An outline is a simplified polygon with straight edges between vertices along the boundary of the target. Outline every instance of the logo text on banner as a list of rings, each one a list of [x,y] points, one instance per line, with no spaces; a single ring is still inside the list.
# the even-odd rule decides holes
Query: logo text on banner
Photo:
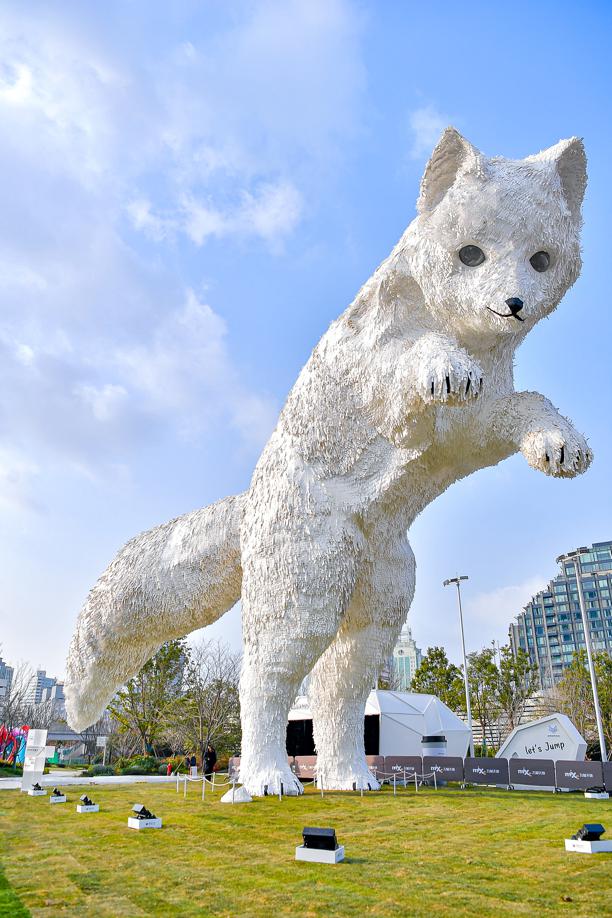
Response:
[[[603,785],[603,774],[601,762],[587,762],[575,760],[560,760],[556,762],[556,783],[558,787],[571,790],[585,790],[591,787]]]
[[[425,756],[423,759],[423,770],[425,774],[435,773],[438,780],[459,782],[463,782],[464,778],[463,760],[459,757],[449,756]]]
[[[551,787],[555,787],[555,766],[553,760],[549,759],[525,758],[520,758],[516,757],[509,760],[509,779],[511,784],[516,785]]]
[[[510,783],[509,779],[508,760],[502,759],[483,757],[466,757],[464,764],[464,769],[465,779],[466,783],[492,785],[507,785]]]

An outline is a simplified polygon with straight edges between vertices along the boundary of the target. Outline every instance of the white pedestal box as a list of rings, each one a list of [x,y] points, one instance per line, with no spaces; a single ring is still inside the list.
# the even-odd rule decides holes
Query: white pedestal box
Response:
[[[52,804],[63,803],[65,803],[67,799],[65,795],[51,795],[49,798],[49,802]]]
[[[306,848],[303,844],[296,847],[295,859],[305,861],[319,863],[335,864],[344,860],[345,852],[343,844],[334,850],[327,850],[311,848]]]
[[[609,793],[605,791],[585,791],[584,796],[587,799],[609,799]]]
[[[162,818],[140,819],[133,817],[128,817],[128,827],[139,830],[150,828],[153,829],[158,829],[162,828]]]
[[[589,841],[573,839],[565,839],[565,850],[570,851],[584,853],[612,853],[612,840],[607,840]]]
[[[47,794],[47,792],[45,789],[35,790],[31,788],[27,791],[27,792],[29,796],[43,796]]]
[[[78,804],[76,808],[77,813],[82,813],[99,812],[99,804],[86,805]]]

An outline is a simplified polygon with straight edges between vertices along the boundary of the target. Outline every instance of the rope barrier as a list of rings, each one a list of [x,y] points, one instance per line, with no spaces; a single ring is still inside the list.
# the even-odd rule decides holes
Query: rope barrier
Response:
[[[406,767],[388,772],[375,771],[370,773],[375,780],[380,780],[382,784],[393,779],[393,794],[397,797],[397,787],[399,775],[406,789],[408,785],[408,780],[414,781],[416,794],[426,781],[433,779],[434,786],[437,791],[437,772],[419,774],[415,771],[408,775]],[[205,791],[207,782],[213,790],[232,786],[232,802],[233,804],[236,786],[239,782],[236,777],[229,779],[229,773],[222,773],[223,775],[227,774],[228,781],[216,782],[216,773],[213,773],[212,781],[204,775],[196,776],[176,773],[176,790],[178,794],[180,781],[183,783],[183,795],[186,799],[188,783],[196,783],[202,782],[202,799],[205,800]],[[323,799],[325,790],[323,776],[317,774],[309,779],[298,779],[303,787],[312,786],[318,787]],[[278,795],[280,802],[284,795],[282,785]],[[364,788],[362,785],[359,789],[360,796],[363,797]]]
[[[202,799],[205,795],[206,782],[213,788],[213,790],[232,785],[234,781],[230,780],[223,782],[215,782],[215,773],[213,773],[213,780],[208,779],[205,775],[201,775],[195,776],[184,774],[181,775],[177,774],[176,791],[178,794],[180,781],[183,783],[183,796],[187,797],[187,783],[197,783],[202,782]]]

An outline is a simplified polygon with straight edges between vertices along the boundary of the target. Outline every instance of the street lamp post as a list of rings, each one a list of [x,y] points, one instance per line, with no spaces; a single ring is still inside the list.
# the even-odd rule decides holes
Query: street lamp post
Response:
[[[579,550],[567,554],[564,558],[574,560],[576,571],[576,579],[587,655],[598,732],[602,762],[607,762],[607,753],[599,700],[593,658],[590,632],[581,580],[582,572],[580,554]]]
[[[474,748],[471,707],[470,700],[469,685],[467,661],[465,647],[464,630],[462,608],[461,597],[460,582],[470,578],[464,575],[448,579],[444,581],[443,585],[447,586],[451,584],[455,584],[457,589],[457,593],[460,623],[464,671],[464,679],[467,717],[470,734],[469,745],[470,756],[474,758]]]

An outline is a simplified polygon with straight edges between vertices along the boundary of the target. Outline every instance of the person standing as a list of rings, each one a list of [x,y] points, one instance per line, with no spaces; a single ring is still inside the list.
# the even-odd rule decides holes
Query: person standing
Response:
[[[191,777],[197,777],[197,762],[195,754],[192,754],[190,761],[190,771]]]
[[[217,759],[215,748],[210,744],[208,744],[204,756],[204,774],[210,781]]]

